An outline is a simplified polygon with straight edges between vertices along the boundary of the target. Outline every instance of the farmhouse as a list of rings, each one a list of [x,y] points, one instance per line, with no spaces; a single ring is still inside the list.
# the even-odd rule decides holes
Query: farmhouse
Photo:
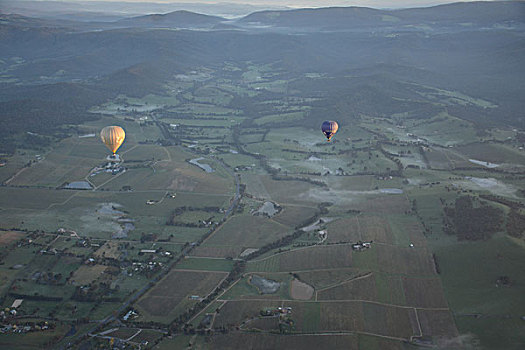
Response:
[[[156,253],[157,251],[158,250],[150,249],[143,249],[139,251],[141,252],[139,253]]]
[[[370,248],[373,241],[367,242],[362,242],[360,241],[352,245],[352,249],[356,251],[362,251]]]
[[[14,301],[11,307],[11,308],[15,308],[19,307],[22,303],[24,299],[18,299],[14,300]]]
[[[123,320],[126,321],[130,318],[134,318],[138,317],[138,313],[133,310],[129,310],[127,314],[123,316]]]

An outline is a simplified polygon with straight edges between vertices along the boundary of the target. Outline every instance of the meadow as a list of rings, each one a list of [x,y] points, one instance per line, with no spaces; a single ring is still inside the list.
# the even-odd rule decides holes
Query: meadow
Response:
[[[353,83],[356,77],[329,77],[320,73],[305,73],[304,81],[288,78],[274,66],[251,62],[229,63],[220,68],[175,75],[167,82],[165,94],[122,95],[90,108],[99,118],[80,125],[70,134],[38,153],[28,150],[18,151],[0,171],[0,229],[0,271],[2,307],[9,307],[17,297],[25,297],[19,314],[54,318],[58,322],[85,319],[102,325],[98,331],[115,326],[114,319],[102,320],[112,314],[127,325],[110,335],[124,339],[143,329],[132,341],[158,342],[153,348],[185,347],[191,342],[194,348],[266,348],[279,345],[292,348],[409,349],[420,336],[439,347],[442,342],[470,332],[485,345],[509,347],[524,340],[515,330],[521,330],[523,243],[519,238],[509,238],[504,227],[488,241],[461,242],[443,229],[444,208],[463,195],[475,197],[491,194],[499,197],[484,201],[508,214],[512,205],[523,207],[522,178],[516,170],[525,162],[512,131],[498,127],[483,135],[475,124],[443,111],[422,112],[406,107],[424,98],[431,107],[456,105],[495,108],[489,101],[455,91],[413,84],[411,98],[399,99],[407,109],[398,113],[365,113],[349,116],[341,111],[346,102],[337,101],[333,117],[340,118],[340,130],[329,144],[318,129],[329,102],[311,86],[342,78]],[[126,170],[117,174],[92,170],[105,165],[108,152],[100,142],[97,134],[104,125],[123,125],[128,137],[119,152]],[[276,292],[265,294],[250,280],[255,276],[280,283]],[[65,190],[61,185],[75,181],[90,181],[91,190]],[[274,215],[253,215],[268,200],[280,210]],[[266,317],[260,311],[291,306],[290,315]],[[302,299],[292,292],[293,283],[301,283],[314,293]],[[370,248],[360,251],[351,247],[360,241],[371,242]],[[497,279],[507,276],[511,285],[496,287]],[[133,309],[139,317],[123,321],[122,316]],[[492,169],[471,159],[498,164]],[[159,327],[171,336],[162,335],[150,327]],[[23,338],[31,345],[35,341],[30,333]],[[88,292],[78,292],[84,286],[97,287]],[[78,137],[93,133],[96,137]]]

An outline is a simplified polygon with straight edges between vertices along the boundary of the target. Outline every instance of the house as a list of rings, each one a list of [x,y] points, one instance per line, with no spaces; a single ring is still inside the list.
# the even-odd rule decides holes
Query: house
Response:
[[[130,318],[134,318],[138,317],[138,313],[133,310],[129,310],[127,314],[123,316],[123,320],[126,321]]]
[[[370,248],[371,246],[372,241],[368,242],[362,242],[360,241],[352,245],[352,249],[356,251],[361,251]]]
[[[21,305],[24,299],[18,299],[14,300],[14,301],[11,307],[11,308],[15,308],[15,309]]]

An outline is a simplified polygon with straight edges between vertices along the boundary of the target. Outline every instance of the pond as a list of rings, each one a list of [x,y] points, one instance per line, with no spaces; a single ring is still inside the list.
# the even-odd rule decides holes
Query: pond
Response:
[[[250,280],[250,283],[256,287],[262,294],[272,294],[278,291],[280,287],[280,283],[275,281],[266,279],[257,275],[253,275]]]
[[[392,188],[384,188],[379,190],[381,193],[390,194],[403,194],[403,190],[402,189]]]
[[[202,157],[199,157],[191,160],[188,162],[199,167],[205,171],[206,172],[210,173],[214,171],[214,169],[209,165],[200,163],[198,162],[206,158]]]
[[[273,202],[267,201],[253,214],[264,215],[266,215],[270,217],[271,217],[280,211],[277,209]]]
[[[496,168],[500,166],[499,164],[487,162],[486,161],[482,161],[474,159],[469,159],[470,162],[479,165],[484,166],[488,168]]]
[[[84,190],[88,190],[92,189],[92,187],[90,183],[86,181],[76,181],[69,183],[63,188],[70,189]]]

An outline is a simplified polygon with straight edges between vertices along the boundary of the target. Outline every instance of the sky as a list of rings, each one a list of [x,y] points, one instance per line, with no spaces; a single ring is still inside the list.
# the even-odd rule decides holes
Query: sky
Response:
[[[349,6],[360,6],[378,8],[392,8],[415,7],[423,7],[460,1],[434,0],[193,0],[107,0],[103,0],[110,2],[120,2],[124,1],[129,2],[154,3],[197,3],[208,4],[227,3],[238,4],[257,5],[284,6],[296,8],[309,7]],[[75,2],[98,1],[101,0],[61,0],[67,2]],[[464,0],[461,2],[469,2],[477,0]]]

